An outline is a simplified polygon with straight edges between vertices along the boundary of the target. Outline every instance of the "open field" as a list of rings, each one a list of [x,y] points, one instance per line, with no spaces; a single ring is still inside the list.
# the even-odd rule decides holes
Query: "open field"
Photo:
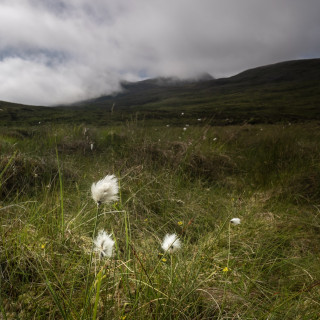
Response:
[[[183,130],[184,124],[176,126],[168,120],[169,127],[132,119],[121,125],[99,126],[40,124],[32,126],[0,127],[0,289],[0,319],[299,319],[320,319],[320,282],[320,132],[318,122],[215,126],[210,126],[204,121],[195,121]],[[90,185],[108,174],[114,174],[119,178],[120,201],[102,205],[98,210],[90,194]],[[105,229],[116,241],[114,257],[102,260],[92,252],[92,239],[99,229]],[[177,233],[182,243],[181,249],[171,255],[161,249],[161,242],[166,233]],[[233,225],[228,222],[236,217],[241,219],[241,225]]]

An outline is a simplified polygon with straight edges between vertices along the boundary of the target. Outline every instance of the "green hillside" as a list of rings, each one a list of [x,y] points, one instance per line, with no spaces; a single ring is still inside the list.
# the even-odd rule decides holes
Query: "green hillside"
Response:
[[[215,125],[250,123],[275,123],[285,121],[293,122],[320,119],[320,59],[311,59],[284,62],[248,70],[232,77],[220,79],[212,79],[208,77],[195,81],[180,81],[176,79],[168,78],[151,79],[134,83],[122,83],[123,91],[116,95],[111,95],[77,103],[70,106],[63,106],[52,108],[33,107],[0,102],[0,124],[17,124],[21,123],[36,124],[40,121],[60,123],[72,121],[76,123],[90,123],[98,125],[121,122],[137,116],[141,119],[149,119],[155,122],[171,120],[173,124],[182,124],[186,122],[196,122],[198,118],[205,118],[208,123]],[[180,116],[181,112],[185,113],[182,120]]]

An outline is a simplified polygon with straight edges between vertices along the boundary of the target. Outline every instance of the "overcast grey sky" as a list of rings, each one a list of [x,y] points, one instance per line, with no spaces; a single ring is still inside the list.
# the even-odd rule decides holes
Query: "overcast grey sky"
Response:
[[[320,57],[320,0],[315,0],[0,0],[0,100],[29,104],[48,105],[67,103],[111,93],[119,89],[119,81],[124,80],[135,81],[148,77],[167,76],[192,77],[200,73],[207,72],[217,78],[233,75],[247,69],[258,66],[287,60]]]

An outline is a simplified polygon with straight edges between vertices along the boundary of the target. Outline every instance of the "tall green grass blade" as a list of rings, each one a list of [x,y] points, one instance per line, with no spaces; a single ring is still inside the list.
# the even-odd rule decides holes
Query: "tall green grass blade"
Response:
[[[64,197],[63,184],[63,180],[59,158],[58,149],[56,145],[56,157],[58,168],[59,178],[59,182],[60,200],[60,224],[62,239],[64,239],[65,235],[64,215],[64,200],[63,195]]]
[[[96,290],[95,300],[94,307],[93,311],[92,320],[96,320],[97,315],[97,311],[99,299],[100,293],[101,284],[103,276],[103,269],[101,269],[97,275],[97,279],[95,284]]]
[[[46,280],[46,284],[49,291],[54,301],[60,312],[63,319],[68,320],[69,318],[66,313],[64,309],[64,306],[62,305],[60,300],[55,291],[51,285],[49,279],[48,281],[47,277],[45,273]]]

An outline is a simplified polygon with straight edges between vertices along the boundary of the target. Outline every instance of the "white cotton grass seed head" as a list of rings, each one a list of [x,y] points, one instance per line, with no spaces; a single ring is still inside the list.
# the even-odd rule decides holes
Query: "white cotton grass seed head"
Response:
[[[118,189],[119,191],[117,177],[113,175],[107,175],[102,179],[97,182],[92,184],[91,189],[92,196],[93,200],[97,203],[98,207],[101,203],[107,203],[109,202],[118,200]]]
[[[95,251],[99,253],[100,258],[104,258],[104,257],[108,258],[112,257],[113,253],[113,249],[115,242],[112,240],[111,235],[112,234],[108,235],[104,230],[100,230],[94,242],[95,247],[94,250]]]
[[[230,223],[235,225],[239,225],[241,222],[239,218],[232,218],[230,221]]]
[[[180,249],[181,247],[181,242],[179,238],[178,238],[176,234],[166,234],[163,241],[162,246],[162,248],[165,252],[172,253]]]

